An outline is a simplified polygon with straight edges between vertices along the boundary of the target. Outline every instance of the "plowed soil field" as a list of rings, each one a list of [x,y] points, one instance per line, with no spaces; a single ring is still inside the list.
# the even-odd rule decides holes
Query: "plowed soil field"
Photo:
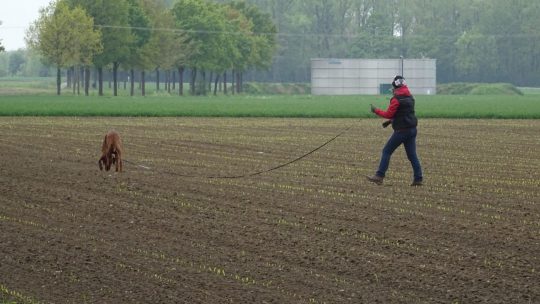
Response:
[[[315,119],[159,118],[68,118],[0,117],[0,302],[17,303],[540,303],[540,120],[420,120],[417,145],[425,176],[425,186],[411,188],[412,171],[402,147],[395,152],[383,186],[368,183],[364,177],[374,173],[390,130],[380,128],[380,120]],[[99,171],[97,164],[104,134],[110,129],[116,129],[123,138],[126,162],[122,173]],[[345,133],[317,151],[289,165],[257,175],[240,177],[282,165],[316,148],[349,127]]]

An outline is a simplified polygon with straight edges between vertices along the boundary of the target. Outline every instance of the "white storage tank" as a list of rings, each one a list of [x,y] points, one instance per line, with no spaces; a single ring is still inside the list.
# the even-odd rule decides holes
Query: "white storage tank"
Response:
[[[319,58],[311,60],[311,93],[314,95],[369,95],[386,94],[395,75],[403,75],[413,95],[431,95],[436,94],[436,59],[339,59]]]

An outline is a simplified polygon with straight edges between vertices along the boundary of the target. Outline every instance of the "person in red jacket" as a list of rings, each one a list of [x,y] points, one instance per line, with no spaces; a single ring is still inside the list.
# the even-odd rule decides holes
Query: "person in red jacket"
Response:
[[[390,161],[391,156],[398,147],[403,144],[408,158],[411,163],[414,174],[413,181],[411,186],[421,186],[423,181],[421,165],[416,152],[416,147],[417,125],[418,121],[415,115],[415,100],[409,90],[403,77],[398,75],[394,79],[392,83],[393,89],[393,96],[386,111],[377,108],[371,105],[371,111],[381,117],[391,120],[392,127],[394,131],[388,140],[383,149],[379,167],[374,176],[367,176],[368,180],[377,184],[382,184]]]

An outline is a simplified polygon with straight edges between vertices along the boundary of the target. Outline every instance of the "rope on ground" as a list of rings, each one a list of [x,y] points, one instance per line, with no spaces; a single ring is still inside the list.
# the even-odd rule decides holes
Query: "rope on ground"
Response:
[[[287,162],[268,169],[263,170],[251,173],[240,175],[207,176],[197,175],[190,175],[167,171],[157,170],[153,170],[154,171],[176,176],[194,178],[220,179],[233,179],[249,177],[260,175],[266,173],[285,167],[302,159],[310,155],[319,150],[341,136],[345,133],[352,128],[352,125],[347,128],[324,143],[316,148],[292,160]],[[122,160],[125,162],[144,169],[147,170],[152,170],[150,167],[145,166],[128,160]]]

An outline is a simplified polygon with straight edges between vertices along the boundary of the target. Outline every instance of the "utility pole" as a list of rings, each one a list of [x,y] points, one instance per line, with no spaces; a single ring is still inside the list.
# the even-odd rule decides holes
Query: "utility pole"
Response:
[[[400,61],[401,69],[400,74],[403,78],[404,76],[404,56],[402,55],[400,55]]]

